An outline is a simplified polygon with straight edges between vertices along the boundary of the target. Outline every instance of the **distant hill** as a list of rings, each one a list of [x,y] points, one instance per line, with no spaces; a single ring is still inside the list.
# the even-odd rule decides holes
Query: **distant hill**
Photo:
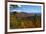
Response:
[[[17,16],[15,17],[21,17],[19,18],[23,17],[27,17],[34,16],[35,15],[40,16],[40,13],[32,13],[20,12],[21,13],[17,12],[9,12],[12,14]]]

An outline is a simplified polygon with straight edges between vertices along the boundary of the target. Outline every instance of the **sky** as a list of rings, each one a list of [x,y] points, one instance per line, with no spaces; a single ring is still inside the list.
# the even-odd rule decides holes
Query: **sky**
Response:
[[[16,8],[10,8],[10,12],[15,12],[13,11],[21,12],[32,13],[41,13],[41,6],[37,6],[31,5],[17,5],[20,7]]]

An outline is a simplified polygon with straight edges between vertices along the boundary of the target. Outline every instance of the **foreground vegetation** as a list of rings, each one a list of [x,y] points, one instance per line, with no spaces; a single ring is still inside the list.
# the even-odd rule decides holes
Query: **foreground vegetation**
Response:
[[[26,17],[19,18],[15,15],[18,14],[14,12],[14,13],[11,14],[10,12],[10,27],[11,29],[22,28],[40,28],[41,26],[41,14],[37,15],[38,14],[34,14],[34,16]]]

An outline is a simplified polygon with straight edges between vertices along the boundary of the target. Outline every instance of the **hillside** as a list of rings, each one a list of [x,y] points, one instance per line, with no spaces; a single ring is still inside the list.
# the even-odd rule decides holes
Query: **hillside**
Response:
[[[41,27],[41,14],[39,13],[31,13],[19,12],[21,13],[15,12],[10,12],[10,27],[11,29],[20,28],[37,28]]]

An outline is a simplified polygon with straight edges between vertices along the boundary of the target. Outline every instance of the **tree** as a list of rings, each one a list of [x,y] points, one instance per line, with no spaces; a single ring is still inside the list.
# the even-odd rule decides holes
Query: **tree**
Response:
[[[9,7],[14,9],[20,7],[17,5],[9,5],[11,6]]]
[[[36,14],[34,15],[33,24],[35,25],[37,21],[37,15]]]

